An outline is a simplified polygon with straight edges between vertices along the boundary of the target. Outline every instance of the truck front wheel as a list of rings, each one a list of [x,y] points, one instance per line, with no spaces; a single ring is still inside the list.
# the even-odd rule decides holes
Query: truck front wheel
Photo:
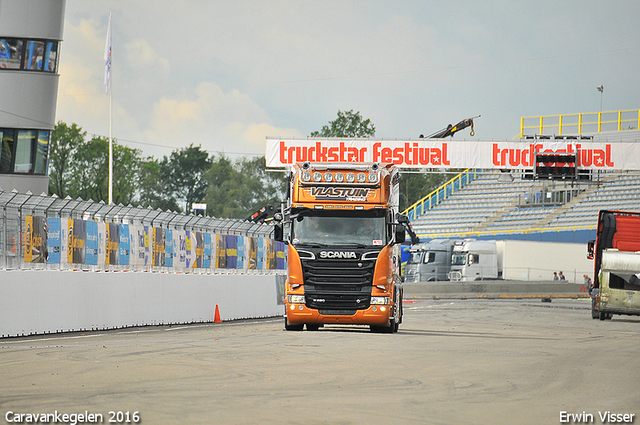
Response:
[[[290,325],[288,322],[287,318],[285,316],[285,330],[290,331],[302,331],[304,325],[302,324]]]

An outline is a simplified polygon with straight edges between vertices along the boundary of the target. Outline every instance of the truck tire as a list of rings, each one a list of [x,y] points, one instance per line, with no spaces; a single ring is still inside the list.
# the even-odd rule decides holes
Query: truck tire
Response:
[[[299,324],[293,325],[288,324],[287,318],[285,316],[285,330],[288,331],[302,331],[304,326],[303,324]]]
[[[591,308],[591,313],[592,319],[597,319],[599,318],[599,314],[598,310],[596,310],[595,306],[596,302],[595,299],[592,299]]]

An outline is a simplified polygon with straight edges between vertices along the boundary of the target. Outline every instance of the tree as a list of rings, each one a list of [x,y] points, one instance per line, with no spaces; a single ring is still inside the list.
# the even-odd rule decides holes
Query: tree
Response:
[[[74,123],[69,127],[66,123],[59,121],[56,125],[52,134],[49,155],[49,195],[55,194],[62,199],[67,196],[68,185],[71,177],[72,159],[75,149],[84,142],[86,132]]]
[[[207,152],[202,150],[200,146],[191,146],[182,149],[173,151],[170,158],[165,157],[161,163],[161,172],[162,176],[168,178],[167,185],[170,191],[170,196],[175,196],[176,199],[184,201],[188,212],[191,208],[191,204],[202,202],[206,194],[208,183],[205,175],[211,166],[212,162]]]
[[[93,137],[90,141],[79,144],[73,153],[71,167],[71,176],[68,188],[69,195],[74,198],[80,197],[85,200],[91,199],[97,202],[102,201],[108,202],[108,139],[101,137]]]
[[[353,110],[344,112],[338,110],[336,120],[330,121],[328,125],[323,126],[320,131],[311,132],[311,137],[356,137],[360,138],[365,137],[373,137],[375,134],[375,127],[369,119],[364,120],[358,111],[354,113]]]
[[[278,206],[283,199],[287,183],[287,176],[280,173],[271,173],[266,170],[266,163],[264,155],[253,159],[243,158],[233,162],[221,155],[217,160],[213,160],[211,168],[207,173],[208,187],[206,199],[209,214],[217,217],[245,219],[255,211],[266,205]]]
[[[168,160],[161,162],[151,156],[140,162],[140,168],[138,177],[139,197],[139,204],[144,207],[150,207],[154,209],[169,210],[177,212],[183,212],[178,204],[169,187],[171,176],[168,164]]]
[[[108,170],[109,144],[108,138],[96,136],[87,142],[79,143],[73,152],[67,189],[69,195],[74,198],[80,197],[85,200],[91,199],[97,202],[103,201],[108,203],[109,168]],[[129,204],[135,202],[135,196],[138,189],[138,174],[140,166],[140,151],[119,144],[113,140],[113,203],[118,204]]]
[[[142,151],[118,144],[114,140],[113,147],[113,203],[127,205],[135,203],[135,198],[139,188],[138,177],[142,161],[140,157]]]
[[[279,172],[269,172],[266,168],[266,160],[264,156],[251,159],[243,158],[236,164],[244,181],[244,186],[248,189],[242,203],[246,206],[242,219],[249,216],[252,213],[266,205],[278,206],[284,200],[286,189],[288,182],[287,174]]]
[[[424,173],[401,173],[399,182],[400,186],[400,203],[399,210],[403,211],[410,206],[437,188],[448,180],[447,174],[441,173]]]

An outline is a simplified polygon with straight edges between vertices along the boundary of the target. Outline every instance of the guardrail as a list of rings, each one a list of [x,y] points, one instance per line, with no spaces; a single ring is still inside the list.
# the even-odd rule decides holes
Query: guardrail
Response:
[[[568,134],[599,133],[605,131],[619,131],[631,129],[640,129],[640,109],[632,110],[607,111],[601,112],[538,116],[521,117],[520,133],[517,138],[522,138],[525,134],[532,135],[524,132],[528,130],[533,130],[533,134],[555,134],[559,135]]]
[[[472,169],[466,169],[412,205],[402,212],[407,215],[410,221],[415,219],[420,215],[437,205],[443,200],[476,178],[478,174],[478,170]]]
[[[246,221],[180,214],[147,208],[100,203],[76,199],[0,190],[0,270],[38,269],[47,270],[132,271],[209,274],[213,273],[236,274],[283,274],[285,267],[285,244],[273,240],[273,227]]]

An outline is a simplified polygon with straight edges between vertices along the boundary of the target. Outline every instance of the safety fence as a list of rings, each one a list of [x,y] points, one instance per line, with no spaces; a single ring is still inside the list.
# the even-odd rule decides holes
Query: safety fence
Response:
[[[215,273],[234,274],[280,274],[285,271],[285,244],[273,240],[273,226],[239,220],[187,215],[147,208],[100,203],[76,199],[0,190],[0,270],[32,269],[55,270],[126,271],[209,274]]]
[[[410,221],[416,219],[422,214],[429,210],[476,178],[482,170],[471,169],[467,169],[457,175],[406,209],[403,213],[407,215]]]
[[[626,110],[582,113],[542,116],[521,117],[520,132],[518,139],[526,135],[540,134],[552,134],[559,135],[572,134],[595,133],[614,131],[632,130],[640,128],[640,110]]]

